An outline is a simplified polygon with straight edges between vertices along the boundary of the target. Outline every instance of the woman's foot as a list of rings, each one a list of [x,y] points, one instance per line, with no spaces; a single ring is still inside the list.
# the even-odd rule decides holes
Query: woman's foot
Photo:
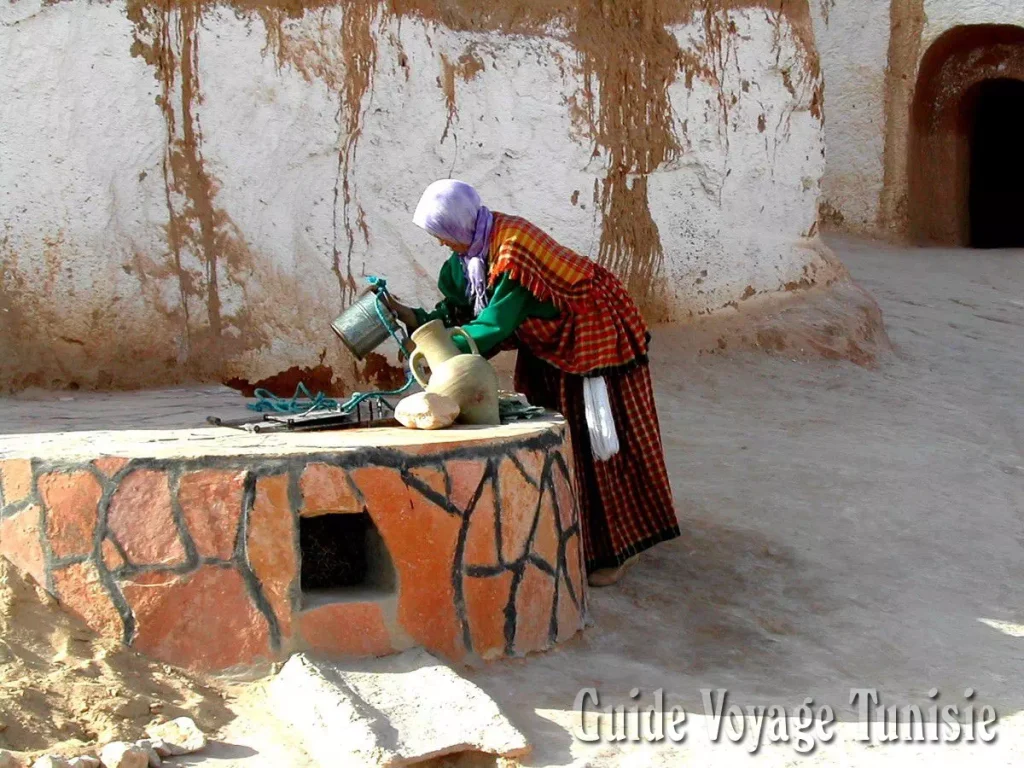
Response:
[[[614,585],[621,580],[627,570],[637,563],[640,555],[637,554],[627,560],[616,568],[607,568],[597,570],[588,575],[588,584],[592,587],[602,587]]]

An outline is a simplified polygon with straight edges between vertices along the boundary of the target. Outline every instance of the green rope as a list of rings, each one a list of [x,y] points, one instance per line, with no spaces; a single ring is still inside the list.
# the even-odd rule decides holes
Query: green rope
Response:
[[[316,411],[329,411],[348,414],[356,410],[362,403],[372,400],[390,410],[392,406],[384,398],[402,395],[412,387],[415,381],[410,369],[406,370],[406,382],[399,388],[392,390],[354,393],[345,401],[341,403],[320,393],[314,396],[303,383],[299,383],[291,399],[276,396],[264,389],[257,389],[254,393],[257,401],[246,406],[251,410],[263,413],[267,412],[304,415]],[[388,296],[386,279],[370,275],[367,280],[370,285],[377,289],[375,306],[378,317],[407,359],[410,353],[405,343],[398,335],[398,327],[384,310],[382,296]]]

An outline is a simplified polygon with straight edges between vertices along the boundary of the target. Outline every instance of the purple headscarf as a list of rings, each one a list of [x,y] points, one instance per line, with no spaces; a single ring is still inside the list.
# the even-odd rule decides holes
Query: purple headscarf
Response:
[[[467,295],[477,316],[489,303],[486,293],[488,248],[493,224],[493,216],[490,210],[482,204],[479,195],[471,185],[458,180],[439,180],[430,185],[422,195],[413,217],[414,223],[436,237],[469,246],[467,253],[460,257],[467,280]]]

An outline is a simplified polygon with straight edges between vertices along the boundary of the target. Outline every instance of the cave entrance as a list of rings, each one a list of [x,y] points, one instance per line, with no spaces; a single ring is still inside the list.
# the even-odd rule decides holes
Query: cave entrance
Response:
[[[970,134],[969,207],[969,244],[976,248],[1024,248],[1024,99],[1024,81],[996,78],[979,84],[974,95]]]
[[[956,27],[943,34],[927,49],[920,64],[910,119],[906,212],[911,240],[923,245],[990,247],[1024,246],[1024,228],[1019,224],[1024,200],[1024,152],[1020,140],[1024,111],[1024,28],[1007,25],[976,25]]]

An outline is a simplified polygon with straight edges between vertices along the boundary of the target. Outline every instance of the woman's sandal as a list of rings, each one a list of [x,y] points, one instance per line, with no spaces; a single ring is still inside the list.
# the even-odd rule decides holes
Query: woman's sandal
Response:
[[[617,568],[611,568],[599,569],[588,575],[588,584],[592,587],[602,587],[614,585],[620,581],[625,574],[627,570],[637,563],[640,555],[638,553],[624,562]]]

